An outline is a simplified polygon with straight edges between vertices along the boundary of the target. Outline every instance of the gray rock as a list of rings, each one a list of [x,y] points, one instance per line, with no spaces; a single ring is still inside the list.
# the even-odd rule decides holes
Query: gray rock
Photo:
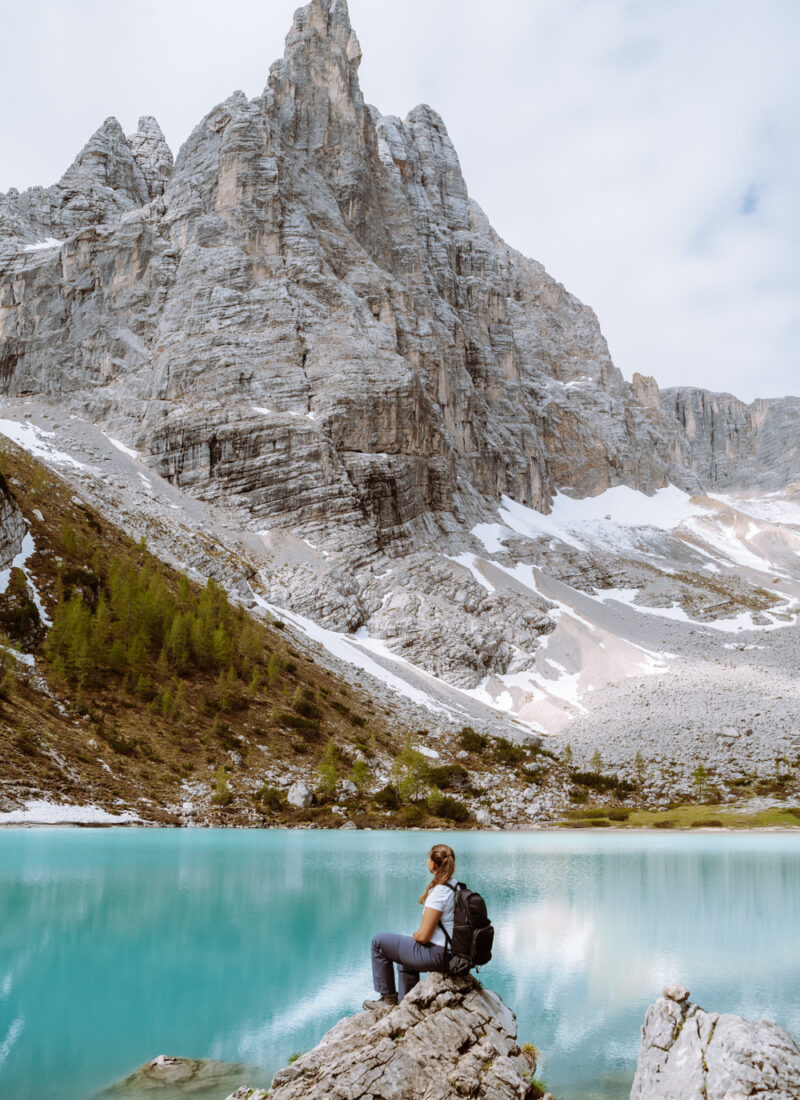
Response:
[[[122,1100],[126,1097],[138,1100],[145,1094],[153,1094],[160,1100],[181,1100],[188,1096],[219,1096],[227,1089],[232,1088],[243,1079],[250,1078],[259,1071],[245,1064],[221,1062],[209,1059],[190,1059],[166,1056],[162,1054],[144,1065],[124,1079],[94,1095],[93,1100]]]
[[[289,805],[298,808],[306,808],[312,805],[314,799],[313,792],[305,782],[301,780],[296,780],[289,788],[287,794],[287,801]]]
[[[4,481],[0,481],[0,569],[7,569],[22,549],[22,543],[27,530],[24,518],[8,486]]]
[[[145,178],[150,199],[162,195],[173,170],[174,158],[156,119],[151,116],[144,116],[139,119],[137,132],[128,136],[127,140],[134,158]]]
[[[380,1096],[385,1100],[443,1100],[466,1095],[484,1100],[523,1100],[528,1094],[535,1063],[517,1044],[515,1016],[495,993],[480,988],[473,978],[455,979],[435,974],[422,981],[399,1006],[386,1013],[370,1011],[340,1020],[314,1049],[274,1075],[269,1100],[312,1100],[328,1094],[359,1100]]]
[[[630,1095],[631,1100],[734,1100],[739,1097],[768,1096],[776,1100],[795,1100],[800,1094],[800,1051],[787,1033],[775,1024],[763,1021],[749,1021],[737,1016],[707,1013],[689,1000],[689,992],[681,986],[669,986],[659,1000],[647,1010],[636,1074]]]

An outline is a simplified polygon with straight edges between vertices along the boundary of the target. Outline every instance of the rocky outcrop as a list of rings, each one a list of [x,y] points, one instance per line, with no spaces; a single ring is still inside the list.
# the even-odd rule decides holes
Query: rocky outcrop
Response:
[[[707,1012],[690,1002],[688,990],[680,986],[669,986],[646,1014],[636,1075],[630,1094],[631,1100],[735,1100],[746,1097],[767,1096],[774,1100],[795,1100],[800,1094],[800,1051],[786,1032],[773,1023],[749,1021],[734,1015]]]
[[[8,568],[20,551],[27,528],[22,514],[4,477],[0,473],[0,570]]]
[[[485,990],[472,978],[454,979],[436,974],[425,979],[391,1012],[369,1011],[341,1020],[313,1049],[275,1075],[269,1094],[270,1100],[314,1100],[322,1096],[345,1096],[352,1100],[451,1100],[465,1096],[490,1100],[529,1100],[542,1094],[532,1082],[536,1058],[522,1051],[516,1040],[516,1018],[495,993]],[[228,1100],[258,1100],[265,1093],[242,1087]]]

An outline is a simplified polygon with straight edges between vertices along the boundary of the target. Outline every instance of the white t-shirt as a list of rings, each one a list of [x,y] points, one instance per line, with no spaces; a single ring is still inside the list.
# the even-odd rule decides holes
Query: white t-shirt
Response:
[[[435,885],[427,896],[424,907],[440,911],[442,915],[440,919],[450,937],[452,936],[454,920],[454,891],[444,884]],[[446,946],[446,940],[442,930],[437,923],[429,943],[433,945]],[[457,881],[455,878],[451,878],[450,882],[454,887]]]

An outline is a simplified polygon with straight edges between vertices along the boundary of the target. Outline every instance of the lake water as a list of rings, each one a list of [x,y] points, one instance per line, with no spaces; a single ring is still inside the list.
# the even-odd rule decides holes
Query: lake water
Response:
[[[188,830],[45,830],[0,832],[0,1097],[4,1100],[80,1100],[160,1053],[244,1061],[264,1066],[264,1082],[296,1051],[308,1050],[341,1015],[355,1011],[370,993],[369,942],[376,930],[412,931],[417,925],[427,849],[438,838],[453,844],[459,857],[458,875],[485,895],[497,932],[495,957],[479,976],[517,1012],[520,1041],[533,1040],[544,1056],[539,1073],[564,1100],[627,1098],[636,1060],[643,1012],[667,982],[680,981],[704,1008],[775,1020],[800,1038],[800,838],[789,835],[693,835],[562,833],[451,833]]]

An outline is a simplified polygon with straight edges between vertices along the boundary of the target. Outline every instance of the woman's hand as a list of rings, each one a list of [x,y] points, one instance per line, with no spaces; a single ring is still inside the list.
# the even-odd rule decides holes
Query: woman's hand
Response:
[[[412,938],[416,941],[422,944],[426,944],[430,942],[432,936],[442,915],[442,911],[435,910],[426,906],[423,910],[423,914],[419,929],[412,934]]]

